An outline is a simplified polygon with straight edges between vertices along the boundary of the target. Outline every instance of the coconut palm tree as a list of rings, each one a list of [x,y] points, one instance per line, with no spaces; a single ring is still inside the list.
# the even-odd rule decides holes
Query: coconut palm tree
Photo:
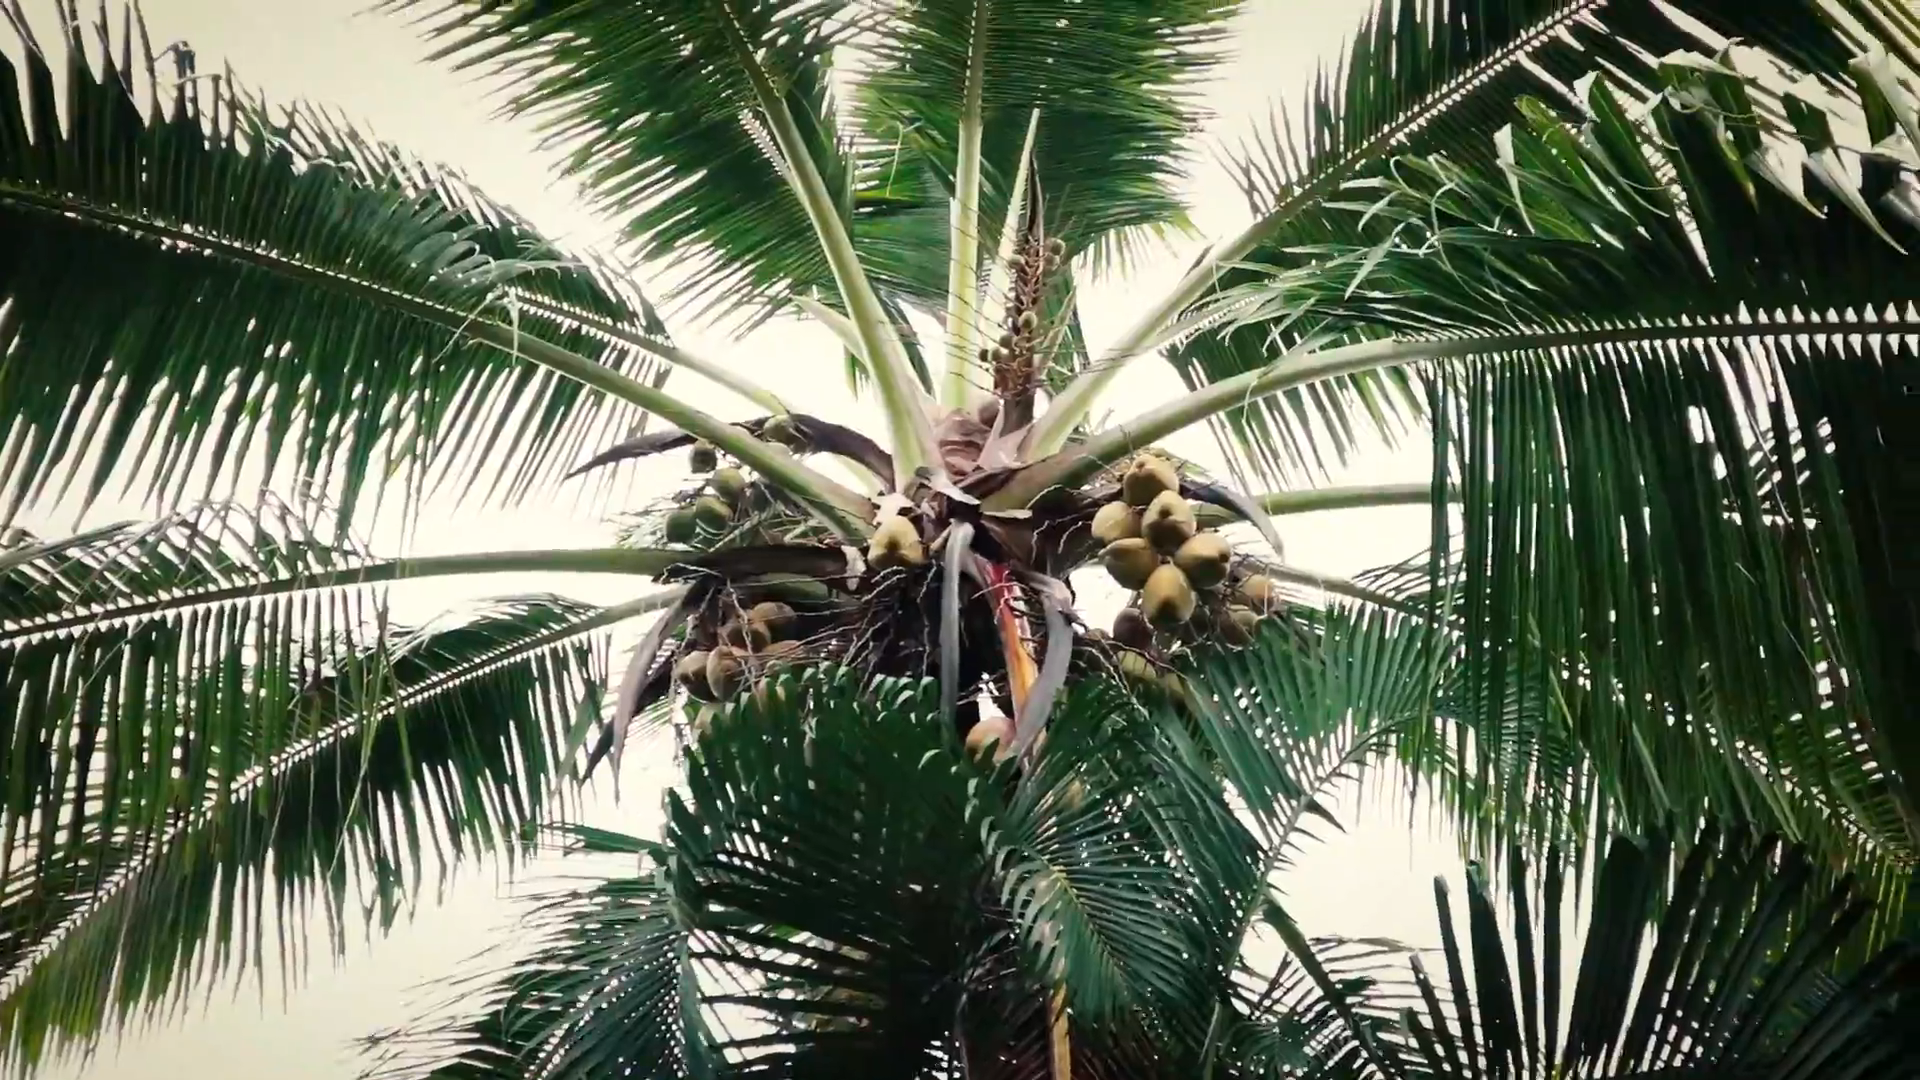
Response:
[[[1225,52],[1232,1],[392,0],[455,63],[497,76],[643,258],[675,260],[692,312],[745,324],[795,311],[831,327],[882,422],[864,432],[773,396],[723,359],[686,350],[614,262],[559,246],[460,178],[312,107],[276,107],[152,44],[145,25],[56,3],[57,36],[37,39],[20,0],[0,0],[19,48],[0,70],[0,407],[5,513],[132,485],[161,517],[57,539],[11,531],[0,553],[0,1034],[26,1064],[261,954],[266,912],[391,915],[430,861],[525,850],[645,725],[679,731],[687,770],[660,841],[572,831],[577,845],[641,856],[643,868],[547,908],[550,943],[461,1025],[394,1041],[396,1067],[460,1076],[658,1075],[1873,1076],[1910,1075],[1913,954],[1897,938],[1917,843],[1920,575],[1899,523],[1920,518],[1916,401],[1920,22],[1893,0],[1384,0],[1307,102],[1236,160],[1253,215],[1101,350],[1087,346],[1075,286],[1185,220],[1175,189],[1198,119],[1194,88]],[[1467,954],[1446,930],[1447,998],[1416,963],[1406,999],[1363,949],[1304,938],[1271,890],[1326,787],[1379,766],[1441,803],[1511,896],[1512,961],[1487,878],[1471,879]],[[697,480],[643,511],[620,547],[384,559],[347,538],[389,485],[513,501],[683,449]],[[1344,582],[1288,566],[1276,515],[1412,499],[1434,504],[1431,556]],[[411,628],[387,617],[386,584],[518,571],[631,574],[634,592],[606,607],[531,595]],[[1431,437],[1434,477],[1419,490],[1316,488],[1326,461],[1407,430]],[[1093,408],[1126,365],[1152,355],[1174,365],[1192,393],[1106,424]],[[1560,902],[1570,867],[1596,891],[1579,972],[1564,996]],[[724,385],[757,411],[724,421],[667,390],[668,375]],[[1230,454],[1218,477],[1155,446],[1206,422]],[[1072,585],[1102,573],[1130,594],[1111,626],[1090,627]],[[263,458],[284,499],[235,496],[244,467]],[[650,618],[620,674],[608,667],[607,633]],[[1269,930],[1286,953],[1277,969],[1249,959]],[[908,313],[941,323],[924,345]]]

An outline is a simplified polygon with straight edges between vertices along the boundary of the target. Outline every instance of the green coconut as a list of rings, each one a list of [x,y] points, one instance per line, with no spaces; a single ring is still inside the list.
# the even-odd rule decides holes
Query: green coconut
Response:
[[[1177,491],[1166,491],[1155,497],[1142,514],[1141,534],[1160,552],[1171,555],[1196,534],[1196,521],[1191,506]]]
[[[715,470],[718,460],[717,449],[713,444],[705,440],[697,440],[690,449],[688,459],[690,471],[697,473],[706,473]]]
[[[1102,552],[1102,562],[1108,572],[1118,584],[1127,589],[1138,589],[1144,586],[1149,577],[1160,564],[1160,558],[1148,541],[1140,538],[1130,538],[1112,542]]]
[[[1197,597],[1185,574],[1176,566],[1164,563],[1151,574],[1142,589],[1141,612],[1150,624],[1159,629],[1174,629],[1186,623],[1193,615],[1197,605]]]
[[[1141,515],[1139,511],[1123,501],[1115,501],[1106,504],[1096,513],[1091,526],[1092,536],[1103,545],[1140,536]]]
[[[1216,532],[1198,532],[1185,541],[1173,554],[1173,563],[1178,566],[1196,588],[1207,589],[1219,585],[1227,576],[1233,551],[1226,540]]]
[[[1122,478],[1122,491],[1125,502],[1136,507],[1145,507],[1161,494],[1178,489],[1179,475],[1174,466],[1163,458],[1152,454],[1141,454],[1133,459]]]

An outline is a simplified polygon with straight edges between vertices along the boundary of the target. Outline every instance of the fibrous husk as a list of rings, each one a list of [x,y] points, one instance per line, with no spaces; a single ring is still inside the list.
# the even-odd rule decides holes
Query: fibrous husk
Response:
[[[690,506],[679,507],[667,514],[663,526],[663,536],[668,543],[683,544],[691,542],[697,535],[701,524],[698,511]]]
[[[992,752],[994,761],[1001,761],[1011,752],[1012,734],[1011,723],[1004,716],[988,716],[979,720],[968,733],[965,740],[966,751],[970,757],[979,760],[987,754],[989,746],[995,746]]]
[[[727,467],[714,470],[709,479],[709,484],[715,494],[731,506],[738,505],[747,488],[746,476],[737,468]]]
[[[1141,611],[1149,623],[1158,628],[1173,629],[1185,624],[1192,616],[1197,605],[1197,597],[1185,574],[1172,564],[1165,564],[1156,569],[1149,577],[1142,589]]]
[[[1152,646],[1152,628],[1140,611],[1135,608],[1123,608],[1116,616],[1113,624],[1112,635],[1115,641],[1131,649],[1145,650]]]
[[[708,494],[693,501],[691,507],[700,528],[710,532],[721,532],[733,519],[733,510],[724,500]]]
[[[1194,587],[1204,589],[1214,587],[1226,579],[1233,551],[1227,541],[1216,532],[1197,532],[1174,552],[1173,561],[1182,571]]]
[[[1121,500],[1105,504],[1096,514],[1091,525],[1091,532],[1095,539],[1104,546],[1123,539],[1135,538],[1140,535],[1141,516],[1139,511]]]
[[[1171,555],[1196,533],[1196,521],[1191,506],[1177,491],[1166,491],[1155,497],[1143,513],[1141,529],[1144,537],[1159,551]]]
[[[1118,584],[1129,589],[1141,589],[1160,563],[1160,557],[1149,542],[1140,538],[1129,538],[1110,543],[1102,552],[1102,561],[1108,572]]]
[[[727,701],[738,695],[745,682],[746,666],[740,652],[730,645],[719,645],[708,654],[706,669],[707,681],[714,699],[718,701]]]
[[[707,677],[708,651],[691,651],[686,653],[676,662],[673,673],[676,681],[695,700],[706,702],[714,699]]]
[[[764,601],[753,606],[747,614],[748,621],[764,626],[771,640],[778,641],[791,636],[795,628],[797,616],[793,608],[785,603],[777,601]]]
[[[710,472],[716,468],[718,461],[717,449],[713,444],[704,440],[697,440],[689,450],[689,467],[692,472],[701,473]]]
[[[912,521],[905,517],[896,515],[885,520],[877,528],[869,543],[867,562],[877,570],[924,566],[928,560],[925,545]]]
[[[1134,458],[1122,478],[1122,491],[1125,502],[1136,507],[1145,507],[1163,493],[1177,489],[1179,481],[1178,472],[1172,464],[1159,456],[1151,454],[1141,454]]]
[[[734,648],[751,652],[758,652],[764,650],[772,640],[768,627],[749,618],[731,620],[721,627],[721,640]]]

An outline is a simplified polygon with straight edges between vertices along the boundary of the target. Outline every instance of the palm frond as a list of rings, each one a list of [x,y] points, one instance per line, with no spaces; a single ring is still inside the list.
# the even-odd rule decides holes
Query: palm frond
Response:
[[[0,56],[0,432],[1,517],[28,501],[58,499],[76,483],[87,500],[117,479],[161,504],[208,496],[263,459],[270,483],[326,492],[348,514],[371,480],[376,490],[398,466],[421,466],[442,479],[484,479],[511,498],[558,477],[578,449],[628,432],[643,414],[448,329],[469,318],[507,319],[523,334],[596,358],[613,372],[641,377],[654,367],[643,352],[591,332],[566,313],[658,339],[662,329],[643,300],[588,261],[562,251],[447,169],[418,162],[312,108],[270,109],[220,76],[169,85],[143,50],[132,68],[110,54],[89,59],[78,20],[51,52],[26,43],[24,68]],[[68,88],[65,120],[56,111],[56,70]],[[439,326],[408,311],[409,303],[447,314]],[[25,35],[24,14],[9,10],[17,34]]]
[[[1711,825],[1675,859],[1669,839],[1614,840],[1598,870],[1583,949],[1569,983],[1560,948],[1577,940],[1561,928],[1565,867],[1548,863],[1541,891],[1529,893],[1525,872],[1516,867],[1511,894],[1515,915],[1511,935],[1501,928],[1496,898],[1481,875],[1468,871],[1466,948],[1459,942],[1445,881],[1435,882],[1448,978],[1436,987],[1416,961],[1412,974],[1426,1007],[1405,1009],[1398,1039],[1407,1075],[1460,1078],[1490,1075],[1700,1079],[1730,1076],[1897,1076],[1920,1068],[1920,1044],[1894,1017],[1910,992],[1920,957],[1907,942],[1890,947],[1842,981],[1829,975],[1837,952],[1859,929],[1869,905],[1845,889],[1819,889],[1806,852],[1769,837],[1756,843],[1738,829],[1722,835]]]
[[[945,287],[940,268],[924,255],[944,245],[946,208],[897,183],[886,154],[838,132],[830,84],[834,46],[849,32],[838,0],[719,4],[698,0],[664,4],[485,2],[474,0],[388,0],[384,8],[419,14],[427,35],[442,42],[437,55],[510,84],[509,111],[537,119],[553,140],[572,149],[565,169],[583,181],[598,208],[622,221],[647,258],[669,258],[683,276],[683,295],[718,312],[750,307],[763,316],[786,305],[788,295],[835,291],[834,276],[804,208],[789,192],[784,163],[771,144],[748,73],[737,60],[730,23],[746,36],[801,127],[814,163],[834,195],[876,286],[883,291],[931,299]]]
[[[1106,4],[1094,12],[1070,0],[888,0],[876,7],[869,46],[874,58],[857,91],[856,109],[867,140],[898,151],[901,170],[926,176],[919,183],[951,196],[972,43],[983,38],[982,119],[983,194],[977,229],[983,251],[1001,234],[1032,110],[1041,112],[1032,163],[1047,189],[1047,233],[1066,240],[1072,252],[1106,248],[1141,230],[1179,224],[1185,219],[1176,187],[1183,181],[1189,141],[1200,125],[1197,85],[1225,57],[1224,36],[1239,0],[1189,0]]]
[[[313,532],[290,512],[259,518],[228,509],[105,534],[72,545],[38,544],[0,573],[0,681],[6,692],[0,735],[11,765],[0,856],[0,1042],[21,1062],[98,1036],[119,1019],[167,1008],[198,982],[262,957],[273,919],[284,951],[298,952],[306,931],[297,916],[318,909],[338,937],[352,900],[383,925],[401,908],[429,858],[444,867],[476,851],[513,847],[521,829],[557,807],[575,754],[597,716],[606,663],[605,628],[648,607],[644,602],[604,610],[549,596],[496,600],[471,614],[411,628],[391,624],[381,598],[361,590],[278,591],[275,580],[354,560],[358,554]]]
[[[1833,85],[1867,42],[1814,3],[1786,2],[1759,7],[1734,0],[1697,0],[1672,9],[1642,0],[1502,0],[1493,4],[1383,0],[1362,25],[1339,64],[1316,75],[1298,124],[1278,113],[1271,131],[1256,136],[1233,164],[1257,221],[1245,245],[1215,255],[1223,263],[1209,287],[1230,291],[1260,275],[1229,264],[1244,260],[1271,267],[1313,263],[1331,246],[1372,247],[1392,241],[1394,222],[1367,213],[1381,194],[1373,184],[1400,154],[1444,153],[1463,168],[1497,171],[1494,133],[1524,118],[1523,98],[1576,118],[1582,110],[1576,85],[1601,71],[1632,100],[1647,101],[1665,90],[1658,59],[1678,51],[1714,53],[1729,39],[1772,52],[1800,70]],[[1218,427],[1272,485],[1300,486],[1345,459],[1359,443],[1381,440],[1394,445],[1422,416],[1425,402],[1401,374],[1362,372],[1284,393],[1225,415]],[[1189,386],[1197,387],[1265,366],[1312,336],[1315,319],[1262,332],[1240,329],[1192,335],[1167,355]]]

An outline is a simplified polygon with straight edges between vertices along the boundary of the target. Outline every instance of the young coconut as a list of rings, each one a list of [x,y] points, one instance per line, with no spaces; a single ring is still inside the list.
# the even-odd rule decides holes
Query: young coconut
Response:
[[[1142,535],[1159,551],[1171,555],[1195,534],[1196,522],[1191,506],[1177,491],[1166,491],[1155,497],[1142,514]]]
[[[793,608],[786,604],[778,601],[764,601],[753,606],[747,613],[747,619],[751,622],[764,626],[771,640],[779,641],[792,635],[797,617]]]
[[[1197,532],[1174,552],[1173,561],[1196,588],[1206,589],[1219,585],[1227,577],[1232,551],[1226,540],[1216,532]]]
[[[663,526],[663,537],[669,544],[684,544],[692,542],[697,535],[700,528],[699,512],[692,506],[683,506],[675,509],[666,516]]]
[[[1122,491],[1125,502],[1136,507],[1145,507],[1161,494],[1177,489],[1179,481],[1178,472],[1170,462],[1153,454],[1141,454],[1134,458],[1122,478]]]
[[[727,467],[713,470],[708,482],[714,493],[731,506],[738,505],[747,488],[746,476],[737,468]]]
[[[803,658],[804,650],[799,642],[791,640],[775,640],[758,651],[754,658],[763,670],[770,671],[791,666],[797,663]]]
[[[870,540],[866,558],[870,566],[877,570],[924,566],[928,558],[925,546],[914,523],[904,516],[894,515],[880,524]]]
[[[1142,589],[1141,611],[1149,623],[1159,629],[1174,629],[1184,624],[1193,616],[1197,603],[1197,597],[1189,581],[1176,565],[1164,564],[1152,572]]]
[[[1091,532],[1095,539],[1104,546],[1120,540],[1134,538],[1140,535],[1141,516],[1138,510],[1121,501],[1106,503],[1096,514],[1091,525]]]
[[[1103,565],[1117,583],[1128,589],[1141,589],[1161,562],[1159,556],[1145,539],[1131,538],[1110,543],[1102,552]]]
[[[993,746],[992,759],[996,763],[1004,759],[1011,752],[1012,734],[1010,722],[1003,716],[991,716],[980,719],[969,731],[964,741],[967,755],[977,761],[987,756],[989,746]]]
[[[750,618],[731,620],[722,626],[720,634],[722,641],[736,649],[757,653],[766,648],[772,639],[768,629],[765,625],[754,621]]]
[[[1114,640],[1131,649],[1146,650],[1152,647],[1152,628],[1140,611],[1135,608],[1126,608],[1118,612],[1113,623],[1112,634]]]
[[[1215,620],[1215,631],[1222,642],[1232,647],[1244,647],[1251,644],[1257,632],[1260,617],[1250,608],[1240,605],[1229,605],[1221,617]]]
[[[690,471],[698,473],[712,472],[716,467],[718,460],[716,446],[705,440],[697,440],[690,449],[688,458]]]
[[[696,522],[699,528],[707,532],[716,533],[723,531],[733,518],[733,512],[726,502],[712,495],[696,498],[691,507]]]
[[[695,700],[705,702],[715,700],[707,676],[709,653],[704,651],[692,651],[683,655],[674,666],[673,675],[677,683]]]
[[[760,428],[760,437],[765,441],[791,447],[798,443],[799,437],[797,428],[790,415],[780,414],[768,418]]]
[[[1277,584],[1265,574],[1253,574],[1241,581],[1237,590],[1241,599],[1247,607],[1257,614],[1270,614],[1279,609],[1283,602],[1283,598]]]
[[[728,701],[737,696],[743,687],[746,673],[746,666],[740,652],[730,645],[719,645],[708,654],[706,669],[706,678],[715,701]]]

